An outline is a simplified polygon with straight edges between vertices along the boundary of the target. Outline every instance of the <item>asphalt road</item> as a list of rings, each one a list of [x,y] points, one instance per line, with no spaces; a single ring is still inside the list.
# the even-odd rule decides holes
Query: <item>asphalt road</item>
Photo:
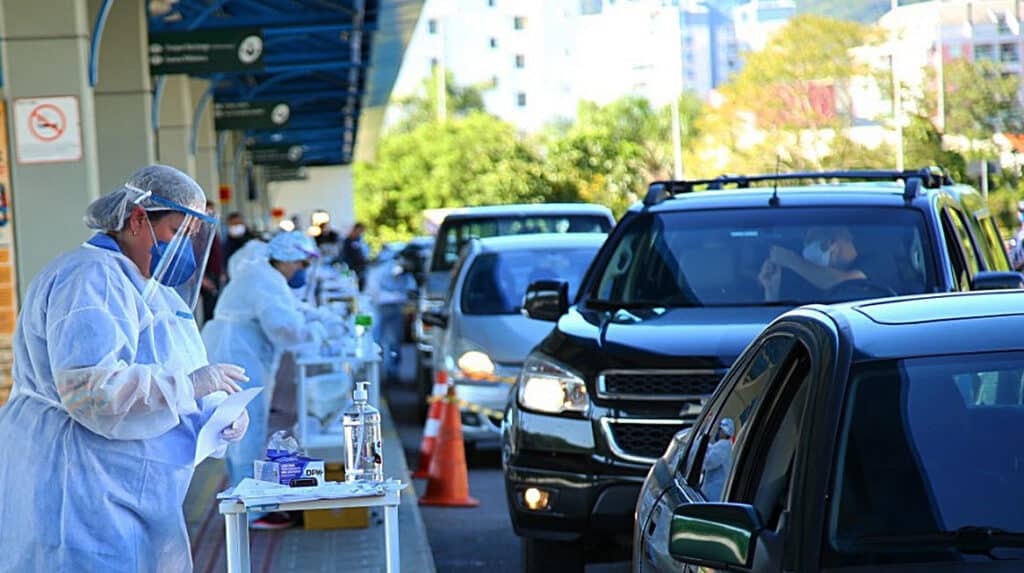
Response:
[[[519,538],[514,534],[507,512],[499,453],[495,451],[474,452],[468,459],[470,494],[481,503],[477,508],[421,508],[438,573],[519,573],[521,569]],[[388,403],[400,434],[410,468],[416,468],[422,426],[416,422],[415,395],[411,385],[392,386],[388,392]],[[586,573],[625,573],[629,571],[628,563],[589,565]],[[426,480],[416,480],[417,492],[422,493]]]

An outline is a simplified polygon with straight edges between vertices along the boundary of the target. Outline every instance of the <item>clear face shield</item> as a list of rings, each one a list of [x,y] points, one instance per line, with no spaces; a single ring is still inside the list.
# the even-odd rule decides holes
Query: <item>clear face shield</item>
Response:
[[[150,277],[142,294],[147,300],[162,286],[172,288],[190,309],[195,308],[201,289],[205,269],[213,242],[217,234],[218,222],[215,218],[145,191],[135,204],[148,199],[166,208],[152,209],[146,213],[171,212],[169,222],[175,234],[168,242],[160,239],[155,232],[154,223],[149,221],[154,245],[151,249]]]

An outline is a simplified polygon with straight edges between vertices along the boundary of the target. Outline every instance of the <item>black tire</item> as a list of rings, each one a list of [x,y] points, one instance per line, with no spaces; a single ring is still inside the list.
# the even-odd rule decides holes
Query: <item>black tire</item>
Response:
[[[580,541],[555,541],[525,537],[521,538],[523,573],[584,573],[585,562],[584,547]]]

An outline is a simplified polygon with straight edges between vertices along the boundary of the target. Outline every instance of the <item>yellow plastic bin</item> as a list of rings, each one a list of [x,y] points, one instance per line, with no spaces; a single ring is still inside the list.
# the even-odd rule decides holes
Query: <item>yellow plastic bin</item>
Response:
[[[304,511],[304,529],[311,530],[356,529],[366,529],[369,525],[369,508],[361,508],[314,510]],[[328,481],[344,481],[344,467],[342,463],[325,463],[325,476]]]

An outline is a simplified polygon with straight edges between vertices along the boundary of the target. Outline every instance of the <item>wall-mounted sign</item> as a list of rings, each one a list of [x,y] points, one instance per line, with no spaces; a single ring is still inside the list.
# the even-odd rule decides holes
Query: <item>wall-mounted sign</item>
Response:
[[[282,167],[268,166],[265,172],[266,179],[270,182],[297,181],[308,180],[308,173],[306,169],[302,167],[296,167],[292,168],[286,167]]]
[[[16,153],[16,162],[24,164],[80,161],[82,157],[82,145],[78,99],[74,96],[27,98],[15,99],[14,110]]]
[[[5,102],[0,101],[0,406],[7,400],[12,384],[11,372],[13,359],[12,340],[15,329],[18,308],[14,242],[9,206],[11,188],[9,147],[7,136],[7,118]]]
[[[303,154],[303,147],[300,145],[268,145],[266,146],[254,146],[249,148],[250,155],[254,164],[261,165],[279,165],[290,166],[298,164],[302,160]]]
[[[257,71],[263,68],[264,43],[261,29],[221,29],[189,32],[166,32],[149,34],[149,56],[150,70],[152,74],[193,74],[246,71]]]
[[[217,130],[254,129],[271,129],[284,127],[288,122],[291,116],[290,106],[284,101],[244,101],[242,102],[216,102],[214,108],[215,126]]]

